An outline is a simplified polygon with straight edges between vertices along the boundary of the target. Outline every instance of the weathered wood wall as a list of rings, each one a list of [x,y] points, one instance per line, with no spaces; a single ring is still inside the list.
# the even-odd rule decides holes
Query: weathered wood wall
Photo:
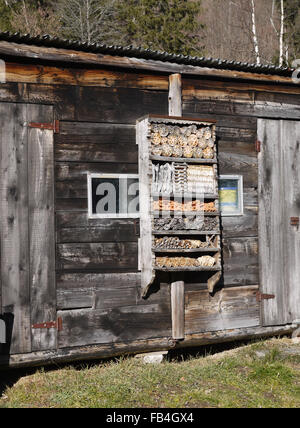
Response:
[[[172,337],[169,277],[163,277],[160,288],[146,300],[141,299],[137,244],[139,225],[136,220],[88,220],[87,215],[87,173],[138,173],[138,159],[135,138],[135,121],[147,113],[168,115],[168,75],[156,73],[72,67],[63,68],[30,64],[10,64],[7,84],[1,84],[0,100],[8,102],[39,103],[54,105],[55,119],[60,119],[60,133],[55,136],[54,152],[55,166],[56,275],[57,303],[58,316],[62,317],[63,329],[58,335],[58,346],[62,348],[95,344],[113,344],[143,339]],[[257,117],[300,118],[299,89],[287,84],[234,82],[192,76],[183,79],[183,116],[218,120],[217,131],[221,174],[242,174],[244,178],[245,213],[243,217],[223,218],[224,275],[223,284],[225,289],[210,297],[200,281],[193,278],[186,281],[185,309],[187,334],[259,325],[259,305],[254,297],[259,285],[258,270],[258,204],[257,200],[258,170],[255,143],[257,131]]]

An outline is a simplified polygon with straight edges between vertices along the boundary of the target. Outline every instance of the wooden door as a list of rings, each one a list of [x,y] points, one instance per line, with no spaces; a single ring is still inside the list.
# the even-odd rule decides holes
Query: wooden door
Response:
[[[53,123],[53,110],[52,106],[0,103],[0,226],[1,260],[0,281],[2,288],[2,313],[8,324],[9,336],[8,353],[13,354],[56,348],[56,329],[34,329],[32,325],[56,320],[54,214],[53,131],[29,127],[30,122]]]
[[[300,317],[300,227],[292,224],[292,218],[299,218],[300,214],[300,122],[294,121],[266,120],[258,120],[258,138],[261,143],[261,151],[259,155],[259,226],[260,248],[260,272],[261,292],[270,296],[274,294],[275,298],[262,300],[262,321],[264,326],[288,324]]]

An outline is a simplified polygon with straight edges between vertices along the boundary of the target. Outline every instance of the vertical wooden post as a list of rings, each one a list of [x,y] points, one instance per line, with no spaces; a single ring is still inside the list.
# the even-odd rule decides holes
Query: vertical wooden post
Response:
[[[173,74],[169,76],[169,114],[170,116],[174,116],[181,117],[182,115],[182,86],[181,75],[179,74]]]
[[[180,281],[171,283],[171,297],[172,319],[172,335],[173,339],[177,340],[184,339],[185,335],[185,312],[184,291],[185,285],[183,281]]]
[[[184,281],[177,281],[171,283],[171,299],[172,321],[172,335],[173,339],[178,340],[184,339],[185,335],[185,326],[184,328],[185,320],[185,291],[184,293],[185,286]],[[173,74],[169,76],[169,115],[173,116],[182,117],[182,82],[180,74]]]

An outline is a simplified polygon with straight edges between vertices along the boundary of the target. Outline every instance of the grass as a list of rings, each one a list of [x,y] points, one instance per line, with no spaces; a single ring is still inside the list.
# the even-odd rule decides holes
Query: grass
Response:
[[[39,369],[33,374],[21,377],[14,385],[5,390],[0,401],[0,408],[34,408],[38,407],[55,408],[84,408],[88,407],[113,408],[141,408],[146,407],[189,408],[193,407],[250,408],[300,408],[300,345],[293,345],[289,339],[274,339],[270,341],[255,343],[228,351],[208,356],[191,356],[184,359],[172,358],[159,365],[146,365],[138,358],[129,357],[94,365],[75,367],[71,366],[48,371]]]

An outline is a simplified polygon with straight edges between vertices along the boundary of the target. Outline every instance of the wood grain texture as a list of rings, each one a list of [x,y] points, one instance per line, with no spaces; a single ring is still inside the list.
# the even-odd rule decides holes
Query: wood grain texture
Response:
[[[57,308],[62,310],[71,309],[90,308],[99,309],[98,306],[107,309],[117,306],[122,302],[126,302],[126,307],[140,302],[147,303],[141,297],[140,287],[141,283],[140,273],[84,273],[80,272],[72,273],[67,273],[57,273]],[[147,301],[153,302],[154,294]],[[113,301],[109,298],[110,292],[113,297]],[[133,290],[135,290],[134,299],[132,294]],[[157,295],[161,296],[160,291]]]
[[[155,279],[154,263],[152,251],[152,231],[151,208],[151,202],[149,174],[149,154],[148,131],[148,119],[145,119],[137,123],[137,142],[139,149],[139,161],[140,199],[140,234],[141,238],[139,242],[139,268],[141,271],[141,286],[145,295]]]
[[[30,287],[31,324],[37,324],[45,322],[56,321],[56,299],[55,276],[55,241],[54,218],[54,168],[53,145],[53,131],[30,128],[28,132],[28,184],[29,190],[28,205],[29,209],[30,275]],[[52,349],[56,349],[56,329],[32,329],[32,351]],[[52,106],[34,105],[28,105],[27,111],[29,122],[53,123],[53,110]]]
[[[169,116],[174,116],[178,117],[182,116],[182,87],[181,74],[173,74],[169,76]]]
[[[73,211],[71,212],[66,211],[56,212],[56,221],[57,243],[86,243],[109,242],[137,242],[139,233],[139,219],[89,219],[86,213]]]
[[[6,104],[0,103],[0,148],[1,152],[0,211],[1,272],[3,314],[10,318],[10,337],[9,352],[13,354],[31,352],[30,320],[30,291],[29,270],[28,201],[28,187],[27,168],[28,164],[27,143],[27,127],[22,125],[27,122],[27,109],[25,104]]]
[[[78,271],[85,270],[96,270],[96,271],[108,269],[112,271],[123,269],[134,271],[136,271],[138,266],[137,253],[137,243],[132,242],[116,243],[109,242],[107,243],[83,243],[61,244],[57,245],[57,269],[62,270],[73,270]]]
[[[258,237],[237,237],[235,238],[223,238],[223,255],[224,265],[223,276],[224,285],[229,286],[240,285],[254,285],[259,284],[259,275],[258,252]]]
[[[259,326],[260,321],[259,316],[259,305],[256,300],[257,286],[251,287],[230,288],[224,289],[212,296],[208,294],[207,290],[193,291],[187,291],[185,299],[185,312],[186,334],[191,334],[201,332],[214,331]]]
[[[267,99],[263,101],[255,101],[251,103],[249,101],[241,102],[219,100],[207,99],[204,96],[204,100],[194,99],[189,102],[183,96],[183,115],[187,115],[191,116],[195,115],[199,116],[205,113],[207,118],[210,115],[228,115],[244,116],[262,118],[296,119],[297,121],[300,117],[300,105],[294,101],[294,104],[287,102],[283,103],[279,100],[274,101],[270,101]]]
[[[0,358],[0,364],[1,368],[21,368],[44,365],[91,360],[123,355],[134,354],[173,349],[181,349],[229,342],[244,341],[291,334],[294,328],[290,323],[289,325],[274,327],[253,327],[201,333],[187,335],[185,340],[181,341],[176,344],[167,337],[150,339],[132,340],[128,342],[122,342],[110,344],[104,344],[89,346],[83,346],[64,348],[53,351],[45,351],[26,354],[12,355],[8,363],[5,357]]]
[[[168,76],[148,75],[144,73],[125,72],[121,72],[96,68],[86,69],[60,67],[31,64],[25,64],[6,62],[6,82],[45,84],[67,85],[78,86],[121,87],[141,88],[149,90],[168,90]]]
[[[171,300],[172,322],[172,335],[173,339],[178,340],[184,339],[185,335],[185,315],[184,306],[185,286],[184,281],[179,281],[171,283]]]
[[[109,343],[112,347],[114,343],[123,342],[128,342],[146,338],[149,339],[157,337],[163,338],[171,336],[171,328],[170,305],[167,300],[156,304],[127,306],[104,310],[96,310],[86,309],[70,311],[59,311],[57,316],[61,316],[64,328],[59,334],[59,347],[62,348],[94,344]]]
[[[261,289],[262,293],[275,295],[275,299],[263,301],[263,325],[278,325],[291,322],[300,316],[300,295],[299,291],[300,271],[299,265],[300,245],[300,232],[295,226],[291,226],[291,216],[300,217],[300,200],[299,196],[300,182],[299,164],[300,156],[300,123],[291,121],[259,120],[258,137],[262,143],[262,150],[259,156],[259,207],[260,269]]]

